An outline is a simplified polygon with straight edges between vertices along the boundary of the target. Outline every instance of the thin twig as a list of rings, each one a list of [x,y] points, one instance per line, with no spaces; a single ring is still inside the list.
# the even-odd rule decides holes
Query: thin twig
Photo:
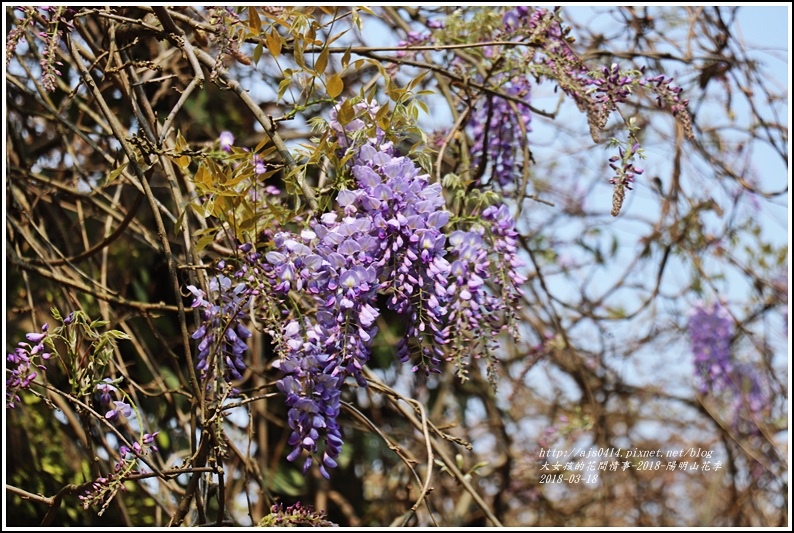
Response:
[[[475,502],[495,527],[503,527],[502,523],[494,514],[489,505],[485,502],[480,494],[476,491],[467,478],[459,469],[456,464],[449,456],[445,450],[437,443],[435,439],[431,439],[430,442],[436,455],[438,455],[451,474],[471,495]],[[381,382],[373,372],[365,367],[363,371],[368,381],[382,391],[387,393],[387,397],[392,404],[416,429],[422,431],[423,425],[421,421],[417,419],[414,413],[406,408],[399,400],[410,401]]]
[[[127,140],[123,129],[115,115],[108,106],[91,75],[87,70],[72,39],[67,34],[66,39],[77,66],[85,83],[94,96],[98,105],[102,111],[112,130],[114,135],[119,142],[143,188],[149,202],[168,268],[177,304],[180,324],[183,331],[183,347],[191,378],[191,385],[197,395],[199,390],[199,384],[196,376],[192,358],[192,353],[186,329],[185,309],[183,304],[175,262],[166,230],[152,191],[146,176],[137,159],[135,152]]]
[[[195,88],[202,88],[204,81],[204,75],[191,43],[186,37],[184,31],[175,24],[169,13],[168,9],[162,6],[153,6],[153,11],[160,21],[170,41],[180,48],[186,55],[195,75],[181,95],[178,101],[168,115],[162,127],[158,144],[162,145],[178,112],[183,106]]]

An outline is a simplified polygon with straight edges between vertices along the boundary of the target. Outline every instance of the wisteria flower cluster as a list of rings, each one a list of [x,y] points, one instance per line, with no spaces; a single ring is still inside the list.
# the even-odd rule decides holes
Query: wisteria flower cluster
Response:
[[[527,149],[531,112],[528,101],[529,89],[528,75],[548,77],[573,99],[581,110],[587,114],[593,139],[599,141],[599,133],[604,129],[612,112],[625,102],[636,88],[643,87],[655,94],[659,106],[668,110],[684,126],[686,137],[693,137],[691,119],[687,111],[688,101],[681,97],[682,88],[671,84],[673,79],[662,76],[644,77],[644,67],[639,70],[622,70],[617,63],[595,67],[579,59],[570,46],[567,31],[560,22],[558,9],[551,10],[519,6],[506,11],[502,20],[502,27],[496,30],[496,38],[511,40],[524,40],[532,44],[524,53],[524,60],[513,63],[532,65],[528,73],[517,67],[512,71],[500,72],[489,78],[489,85],[500,87],[506,94],[527,100],[527,104],[511,103],[505,99],[488,95],[481,100],[468,122],[469,130],[473,138],[472,159],[475,176],[481,176],[485,167],[485,153],[491,159],[493,181],[502,187],[515,183],[516,167],[522,160],[519,154]],[[643,172],[632,164],[633,155],[639,152],[634,124],[629,124],[629,145],[634,147],[610,158],[610,165],[617,173],[610,181],[614,187],[612,215],[619,214],[625,195],[636,175]],[[482,81],[482,74],[474,73],[472,78]],[[489,47],[484,54],[489,57]]]
[[[302,222],[303,229],[296,233],[282,229],[273,235],[273,249],[261,255],[248,244],[241,246],[243,265],[230,279],[219,275],[210,280],[210,297],[194,286],[187,287],[194,297],[193,306],[201,309],[201,324],[192,337],[198,341],[199,369],[205,373],[213,357],[227,361],[226,380],[240,379],[248,329],[241,329],[253,296],[277,297],[281,311],[269,322],[281,358],[273,364],[285,375],[276,383],[288,406],[290,461],[302,459],[304,472],[317,460],[322,475],[329,477],[329,469],[336,467],[343,441],[338,421],[341,391],[348,378],[363,388],[367,383],[362,370],[370,358],[372,342],[378,331],[376,321],[385,308],[407,319],[395,353],[399,360],[411,364],[414,371],[439,372],[444,361],[454,361],[462,378],[467,361],[483,348],[491,371],[493,366],[491,352],[497,334],[506,329],[517,306],[523,277],[518,271],[524,266],[517,253],[515,226],[507,206],[491,206],[456,224],[461,229],[453,231],[440,184],[432,183],[411,158],[401,155],[374,121],[379,107],[374,101],[353,103],[354,115],[341,124],[337,107],[328,123],[341,154],[349,156],[341,172],[351,177],[353,187],[339,190],[336,199],[337,209]],[[493,278],[496,291],[489,287],[488,278]]]
[[[603,65],[601,69],[602,77],[594,77],[586,82],[591,87],[588,92],[592,93],[594,101],[600,104],[600,110],[596,119],[599,129],[603,129],[611,112],[617,109],[618,104],[625,102],[631,93],[634,82],[632,78],[621,72],[617,63],[614,63],[609,67]]]
[[[638,84],[647,87],[656,94],[657,105],[661,108],[669,108],[674,117],[680,122],[684,129],[684,133],[686,137],[692,139],[694,135],[692,127],[691,117],[687,109],[690,100],[681,98],[682,88],[678,86],[672,85],[673,78],[666,78],[663,74],[639,80]]]
[[[227,54],[239,62],[246,65],[251,65],[251,60],[240,49],[240,42],[242,37],[241,22],[239,16],[232,7],[217,7],[213,6],[208,8],[209,14],[209,22],[216,30],[211,36],[220,50],[215,65],[210,74],[210,80],[213,81],[218,77],[220,69],[223,67],[223,60],[224,54]]]
[[[49,325],[44,323],[40,332],[26,333],[26,341],[19,342],[14,352],[7,354],[6,408],[14,408],[16,404],[20,402],[19,392],[30,387],[31,382],[37,378],[39,372],[46,371],[46,366],[42,363],[50,359],[51,355],[44,342],[48,334]]]
[[[688,323],[688,333],[694,358],[696,374],[700,382],[699,387],[702,394],[710,391],[719,392],[730,385],[730,376],[733,370],[730,345],[733,335],[733,321],[730,315],[723,306],[716,302],[709,305],[699,301],[691,311]]]
[[[306,505],[299,502],[286,507],[281,503],[277,503],[272,506],[269,514],[262,518],[258,525],[260,527],[334,527],[338,525],[327,520],[325,510],[316,511],[311,505]]]
[[[642,149],[639,143],[635,143],[626,149],[622,147],[618,147],[618,151],[619,155],[610,157],[609,162],[609,166],[614,170],[615,174],[609,181],[614,187],[611,215],[617,216],[621,209],[625,195],[625,190],[632,190],[632,185],[635,180],[635,175],[640,175],[645,171],[641,168],[636,166],[634,159],[638,155],[643,158]]]
[[[193,308],[200,308],[201,326],[192,334],[192,338],[198,341],[197,366],[202,379],[217,377],[214,368],[223,368],[223,376],[227,382],[240,379],[246,367],[243,356],[248,348],[246,341],[252,334],[242,322],[248,317],[245,311],[248,305],[250,296],[245,283],[238,283],[232,286],[232,280],[224,275],[220,274],[211,278],[208,285],[209,296],[202,290],[192,285],[186,287],[194,295]]]
[[[752,423],[748,429],[746,420],[762,410],[767,402],[767,397],[759,374],[752,364],[734,361],[731,351],[731,343],[734,333],[733,319],[723,306],[715,302],[710,305],[698,302],[690,314],[688,325],[688,331],[695,364],[696,374],[700,381],[700,393],[726,394],[734,406],[734,425],[742,427],[745,432],[756,432],[758,427]]]
[[[515,102],[497,96],[489,97],[475,109],[469,121],[469,126],[473,141],[472,150],[472,165],[476,170],[476,175],[481,174],[479,167],[484,164],[486,157],[490,160],[492,177],[502,188],[514,183],[521,173],[516,170],[528,143],[527,136],[530,131],[531,113],[529,105],[530,85],[528,78],[523,75],[516,75],[502,84],[501,88],[505,94],[522,100],[524,102]]]
[[[444,203],[439,185],[432,185],[411,160],[403,156],[393,156],[394,148],[389,142],[378,145],[368,141],[359,151],[350,168],[359,189],[339,191],[337,201],[343,215],[333,212],[324,214],[297,237],[284,232],[275,236],[276,249],[265,256],[273,268],[271,285],[285,296],[292,291],[306,294],[312,298],[317,309],[314,320],[287,323],[283,332],[287,347],[278,367],[287,374],[278,387],[289,396],[293,451],[288,458],[296,459],[303,450],[316,454],[319,430],[324,430],[326,444],[320,471],[327,476],[326,466],[333,467],[342,445],[335,419],[338,412],[338,392],[347,375],[363,386],[367,385],[360,371],[369,359],[371,342],[377,331],[375,321],[380,313],[376,302],[379,292],[388,295],[386,307],[408,316],[408,326],[397,351],[399,360],[409,361],[413,352],[419,359],[415,367],[438,372],[448,332],[444,325],[448,262],[444,257],[446,238],[441,231],[451,215],[441,209]],[[311,455],[303,465],[307,469],[311,463]]]
[[[75,9],[64,6],[44,6],[38,7],[22,6],[14,8],[24,12],[24,17],[16,27],[12,29],[8,37],[6,47],[6,63],[9,63],[19,42],[25,35],[25,30],[37,21],[43,25],[43,29],[36,34],[44,43],[41,53],[40,65],[42,86],[46,92],[53,92],[56,87],[56,77],[63,75],[58,69],[62,64],[56,57],[59,44],[64,32],[70,32],[74,27],[72,20],[76,14]]]
[[[83,494],[78,496],[82,503],[83,508],[87,509],[93,505],[99,505],[100,509],[97,514],[101,516],[106,511],[112,500],[119,491],[126,492],[124,484],[130,477],[145,473],[144,469],[139,468],[139,457],[148,455],[149,453],[158,451],[155,440],[159,432],[150,433],[144,433],[139,443],[138,440],[132,444],[132,448],[122,445],[119,449],[119,458],[114,467],[114,472],[93,481]]]
[[[21,40],[25,38],[25,34],[26,30],[34,20],[34,16],[37,11],[32,7],[23,6],[16,8],[24,13],[24,17],[19,19],[17,23],[9,32],[6,39],[6,66],[9,64],[14,55],[16,48]]]

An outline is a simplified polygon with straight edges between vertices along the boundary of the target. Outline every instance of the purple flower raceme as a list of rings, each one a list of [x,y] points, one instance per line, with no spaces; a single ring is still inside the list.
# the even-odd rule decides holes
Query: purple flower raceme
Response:
[[[523,159],[524,152],[528,145],[527,135],[530,131],[531,115],[529,104],[530,85],[527,76],[517,75],[506,80],[501,89],[509,96],[521,99],[527,103],[518,103],[499,97],[488,98],[476,108],[469,121],[469,126],[474,142],[472,148],[473,157],[472,164],[477,171],[487,158],[491,165],[491,174],[498,185],[504,187],[514,183],[521,174],[517,169],[519,164]]]
[[[698,302],[690,314],[688,328],[695,364],[696,374],[700,381],[700,392],[721,396],[732,405],[734,429],[744,434],[755,434],[759,432],[758,424],[755,420],[768,404],[768,396],[763,376],[754,365],[748,362],[738,362],[732,357],[730,344],[734,334],[734,321],[725,308],[716,302],[710,305]]]
[[[287,376],[278,385],[288,396],[290,426],[293,430],[291,460],[297,459],[303,449],[317,454],[317,435],[321,429],[325,434],[325,451],[321,464],[322,474],[338,455],[341,444],[335,420],[339,390],[346,376],[354,378],[360,386],[366,386],[361,370],[369,359],[371,342],[377,331],[375,321],[381,312],[375,307],[378,291],[390,293],[387,307],[408,316],[408,327],[398,352],[401,361],[410,359],[410,347],[420,355],[419,365],[436,371],[443,354],[440,347],[445,341],[442,320],[446,311],[440,303],[446,296],[446,274],[449,266],[444,257],[445,238],[440,230],[449,219],[449,214],[441,210],[444,203],[439,186],[431,186],[412,161],[405,157],[394,157],[391,142],[378,145],[368,141],[353,160],[351,170],[359,189],[340,191],[336,200],[343,214],[326,213],[298,236],[286,233],[275,235],[276,249],[265,256],[272,267],[272,286],[285,295],[291,291],[304,292],[315,301],[318,310],[314,319],[302,324],[290,322],[281,334],[286,341],[279,367]],[[309,456],[304,464],[305,469],[312,463]],[[317,396],[318,383],[323,394]]]
[[[40,332],[33,332],[25,334],[27,342],[23,341],[19,342],[14,352],[7,354],[6,407],[13,408],[21,401],[18,394],[21,390],[28,389],[32,381],[38,377],[38,373],[47,369],[41,362],[48,360],[51,356],[46,347],[44,342],[47,337],[49,327],[46,322],[42,327]]]
[[[153,451],[158,451],[155,440],[159,432],[143,434],[140,441],[133,442],[131,448],[125,445],[119,447],[119,458],[114,467],[114,472],[108,475],[97,478],[85,492],[78,496],[84,509],[88,509],[91,505],[99,505],[100,509],[98,513],[100,516],[104,513],[113,497],[120,491],[127,491],[123,483],[131,476],[146,472],[138,468],[138,458],[147,455]]]
[[[599,130],[604,128],[611,112],[617,109],[618,104],[626,102],[636,81],[627,75],[621,72],[617,63],[612,63],[611,67],[602,66],[600,70],[601,76],[594,74],[584,79],[585,86],[589,86],[587,93],[592,95],[593,100],[599,107],[595,121]]]
[[[305,473],[311,465],[313,456],[319,453],[319,444],[324,440],[324,448],[319,471],[326,477],[330,477],[327,469],[337,466],[336,459],[341,452],[342,442],[341,432],[336,420],[340,410],[340,399],[341,385],[345,375],[337,363],[339,356],[327,347],[334,344],[326,329],[319,324],[309,325],[306,331],[302,331],[299,323],[293,320],[284,327],[282,338],[285,344],[284,357],[274,365],[287,375],[277,382],[277,387],[286,397],[286,403],[289,408],[288,422],[292,432],[287,443],[294,447],[287,457],[291,461],[297,460],[305,449],[309,454],[302,465]]]
[[[191,307],[200,308],[201,324],[191,337],[198,341],[197,369],[200,373],[202,379],[218,375],[217,369],[223,369],[221,373],[226,382],[242,379],[242,373],[246,367],[243,357],[248,348],[246,341],[252,334],[242,322],[248,317],[244,310],[248,308],[250,293],[245,283],[233,284],[232,280],[224,275],[220,274],[211,278],[208,285],[209,296],[202,290],[192,285],[186,286],[195,298]]]
[[[694,358],[696,376],[700,380],[699,388],[701,393],[718,393],[731,385],[730,377],[733,371],[733,366],[730,346],[733,335],[733,319],[723,306],[715,302],[710,305],[698,301],[689,316],[688,333]]]
[[[683,88],[671,84],[674,78],[666,78],[663,74],[639,80],[639,85],[645,86],[655,93],[658,107],[664,109],[669,109],[673,115],[682,125],[684,129],[685,136],[690,139],[694,138],[691,119],[687,109],[690,100],[681,98]]]

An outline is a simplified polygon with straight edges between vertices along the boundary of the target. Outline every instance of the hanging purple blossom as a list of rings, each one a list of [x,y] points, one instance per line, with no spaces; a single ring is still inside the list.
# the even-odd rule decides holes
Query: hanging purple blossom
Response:
[[[47,338],[49,326],[46,322],[42,327],[40,332],[33,332],[25,334],[27,342],[23,341],[19,342],[14,352],[7,354],[6,407],[13,408],[21,401],[18,394],[21,390],[29,388],[31,383],[37,378],[40,371],[45,371],[46,367],[41,363],[52,357],[45,347],[45,339]]]
[[[733,335],[733,321],[730,315],[723,306],[716,302],[709,305],[699,301],[690,313],[688,325],[688,332],[692,349],[694,356],[695,372],[700,382],[699,388],[701,393],[711,392],[715,393],[721,391],[730,385],[730,376],[733,370],[730,346]]]

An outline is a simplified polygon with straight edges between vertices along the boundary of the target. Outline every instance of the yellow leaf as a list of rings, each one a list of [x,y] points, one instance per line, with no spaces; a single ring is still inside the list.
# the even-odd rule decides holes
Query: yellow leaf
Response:
[[[256,7],[251,6],[248,8],[249,22],[249,26],[254,34],[259,34],[261,30],[261,20],[258,12]]]
[[[328,63],[329,52],[328,48],[324,48],[320,53],[315,62],[314,68],[318,75],[322,75],[325,71],[327,67]]]
[[[325,44],[326,46],[330,46],[330,45],[349,31],[348,29],[345,30],[340,32],[330,37]]]
[[[337,115],[337,119],[342,125],[346,125],[350,123],[355,117],[355,111],[353,108],[351,101],[347,98],[340,106]]]
[[[425,70],[420,73],[417,77],[411,80],[407,86],[407,90],[413,90],[422,80],[429,72],[429,70]]]
[[[302,68],[305,68],[304,52],[303,47],[303,43],[299,43],[297,39],[296,39],[294,48],[293,53],[294,60],[297,65]]]
[[[342,57],[341,63],[343,69],[346,69],[349,64],[351,55],[351,47],[348,47],[344,53]]]
[[[272,29],[268,34],[266,40],[266,44],[269,51],[274,58],[277,58],[281,53],[282,45],[282,41],[281,37],[275,29]]]
[[[177,131],[177,134],[175,144],[175,152],[181,152],[185,151],[188,147],[187,143],[183,136],[182,137],[181,131]]]
[[[187,156],[182,156],[178,157],[172,157],[173,162],[178,165],[181,169],[185,170],[189,167],[190,163],[190,158]]]
[[[204,165],[200,165],[194,177],[194,182],[200,184],[204,185],[208,187],[212,184],[212,181],[208,171]]]
[[[341,94],[344,87],[344,83],[339,74],[335,74],[327,79],[326,87],[326,91],[329,97],[335,98]]]

